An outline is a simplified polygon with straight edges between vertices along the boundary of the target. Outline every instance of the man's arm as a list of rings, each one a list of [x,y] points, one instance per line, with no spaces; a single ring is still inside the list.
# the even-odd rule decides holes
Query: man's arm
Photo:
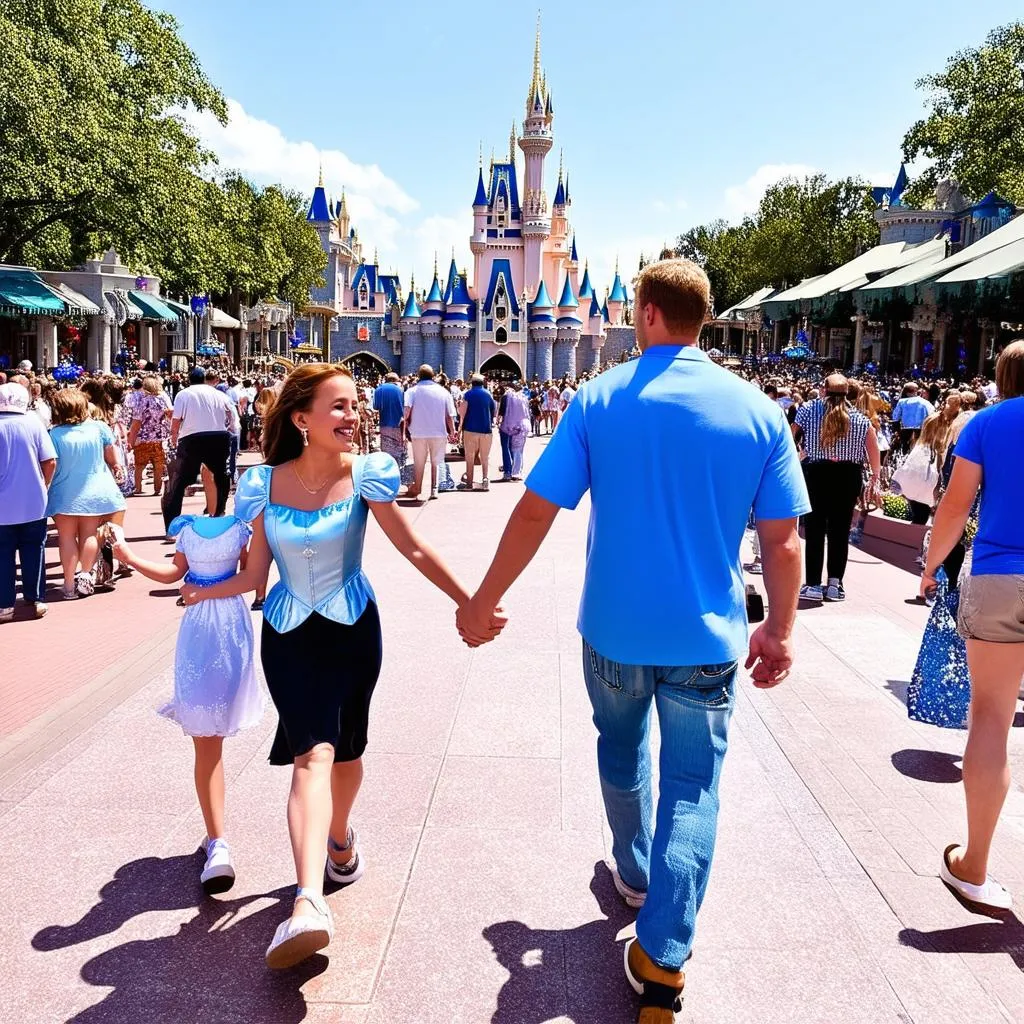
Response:
[[[48,488],[56,469],[56,458],[52,458],[40,461],[40,468],[44,481],[45,486]]]
[[[753,682],[762,689],[774,686],[786,679],[793,662],[792,632],[796,617],[802,565],[801,552],[796,518],[757,521],[756,527],[761,548],[761,555],[769,607],[767,619],[751,636],[746,667],[753,670]]]
[[[170,436],[170,442],[171,446],[176,448],[178,443],[178,435],[182,421],[181,419],[172,417]]]
[[[486,635],[495,608],[499,606],[504,595],[533,559],[559,512],[559,506],[527,490],[510,517],[488,572],[476,593],[468,603],[459,609],[457,624],[463,637]]]

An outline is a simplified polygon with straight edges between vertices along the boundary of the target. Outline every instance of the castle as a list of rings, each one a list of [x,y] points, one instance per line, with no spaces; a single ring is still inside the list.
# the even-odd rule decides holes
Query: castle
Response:
[[[329,352],[329,359],[411,374],[424,362],[454,378],[465,378],[476,369],[497,376],[547,379],[573,376],[632,351],[636,338],[629,322],[630,300],[618,270],[602,302],[585,263],[582,270],[569,217],[572,203],[568,177],[560,163],[553,200],[549,203],[545,182],[545,161],[553,146],[554,105],[541,64],[540,32],[538,28],[524,120],[519,131],[513,123],[507,159],[490,163],[486,176],[481,158],[472,210],[473,275],[458,270],[453,256],[446,279],[440,279],[436,262],[428,291],[418,293],[412,280],[406,293],[397,274],[382,274],[377,258],[367,264],[357,229],[351,223],[344,191],[337,202],[329,201],[321,175],[306,218],[317,231],[328,260],[324,287],[313,291],[305,325],[307,347]],[[517,147],[524,156],[522,190],[517,163]]]

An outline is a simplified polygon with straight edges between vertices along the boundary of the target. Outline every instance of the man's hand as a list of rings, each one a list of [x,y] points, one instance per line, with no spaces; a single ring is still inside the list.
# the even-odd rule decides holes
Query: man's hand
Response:
[[[180,603],[185,606],[191,606],[197,604],[206,599],[207,595],[204,588],[186,583],[179,588],[180,598]]]
[[[456,625],[463,640],[469,647],[477,647],[494,640],[507,624],[508,617],[500,606],[489,609],[475,596],[459,607],[456,614]]]
[[[755,686],[759,688],[770,688],[776,686],[787,678],[793,662],[793,647],[791,637],[781,638],[773,635],[763,623],[751,635],[749,643],[749,654],[745,664],[747,670],[752,670],[752,678]]]
[[[927,567],[922,574],[919,590],[920,597],[925,600],[934,600],[938,589],[938,583],[935,576],[936,571],[929,573]]]

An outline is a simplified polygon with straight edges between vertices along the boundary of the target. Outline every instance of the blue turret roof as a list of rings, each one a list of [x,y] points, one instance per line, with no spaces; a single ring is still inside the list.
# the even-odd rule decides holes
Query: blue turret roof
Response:
[[[600,305],[597,300],[596,295],[592,293],[589,314],[590,319],[602,316],[602,310]]]
[[[578,256],[576,242],[576,238],[574,234],[571,249],[571,255],[570,257],[573,263],[578,263]]]
[[[335,218],[339,217],[341,213],[342,208],[342,204],[341,200],[337,200],[334,207],[334,212]]]
[[[565,187],[562,178],[560,177],[557,185],[553,203],[554,206],[564,206],[565,202]]]
[[[404,309],[403,318],[419,318],[421,315],[421,311],[416,299],[414,290],[410,289],[407,301]]]
[[[546,288],[546,284],[542,279],[536,296],[532,303],[533,307],[537,308],[550,309],[555,307]]]
[[[610,323],[610,318],[606,299],[605,303],[602,307],[601,312],[604,321]]]
[[[618,272],[616,272],[611,291],[608,297],[608,301],[613,302],[626,302],[628,299],[625,287]]]
[[[468,291],[466,280],[463,275],[457,275],[450,299],[448,300],[449,304],[453,306],[470,305],[472,301]]]
[[[436,272],[435,272],[432,285],[428,294],[426,301],[426,303],[441,303],[444,301]]]
[[[488,198],[484,183],[482,171],[482,166],[479,171],[478,182],[476,193],[473,204],[475,206],[488,206]]]
[[[561,308],[577,308],[579,303],[573,293],[571,282],[569,275],[567,273],[558,305]]]
[[[446,303],[451,302],[453,290],[459,277],[459,273],[453,255],[448,274],[443,300]]]
[[[398,275],[378,275],[378,290],[382,289],[386,296],[387,302],[389,305],[400,301],[401,283]]]
[[[582,321],[574,314],[566,314],[559,317],[557,321],[557,326],[578,327],[582,327]]]
[[[566,203],[571,205],[571,196],[569,184],[569,176],[566,172],[565,187]]]
[[[315,188],[307,216],[307,221],[313,223],[327,223],[332,219],[326,193],[322,182]]]
[[[580,300],[584,300],[589,298],[593,298],[595,294],[589,275],[589,269],[585,267],[584,276],[580,287],[579,296]],[[574,250],[575,252],[575,243]]]

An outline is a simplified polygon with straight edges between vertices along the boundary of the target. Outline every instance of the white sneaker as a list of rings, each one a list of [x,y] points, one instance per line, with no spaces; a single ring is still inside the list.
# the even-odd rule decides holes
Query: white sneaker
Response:
[[[646,900],[647,893],[633,888],[623,881],[616,867],[612,872],[613,882],[617,891],[628,906],[634,909],[638,909],[642,907]]]
[[[203,849],[206,854],[206,860],[200,879],[204,892],[209,895],[225,892],[233,886],[235,881],[235,873],[231,860],[230,852],[227,842],[222,838],[211,840],[207,838],[203,842]]]
[[[480,488],[481,491],[488,492],[490,488],[490,480],[485,478],[481,483]]]
[[[1006,888],[989,876],[982,885],[966,882],[953,875],[949,867],[949,855],[959,844],[952,844],[945,849],[939,878],[957,896],[969,903],[997,910],[1008,910],[1012,908],[1013,901],[1012,896]]]
[[[285,969],[296,965],[330,944],[334,931],[333,920],[328,906],[322,896],[300,888],[295,899],[306,899],[315,910],[313,914],[288,919],[279,925],[265,955],[266,965],[273,969]]]
[[[91,573],[79,572],[75,578],[75,588],[78,596],[82,597],[91,596],[95,591],[95,585],[93,577]]]
[[[33,603],[33,614],[36,619],[41,619],[48,613],[48,605],[40,600]]]
[[[823,593],[824,600],[830,602],[840,602],[845,600],[845,591],[841,581],[831,577]]]
[[[438,496],[438,492],[436,489],[432,489],[429,496],[429,500],[437,500]]]
[[[365,863],[356,844],[356,834],[350,826],[348,833],[347,841],[344,846],[340,846],[331,838],[328,842],[329,850],[342,853],[352,849],[352,857],[344,864],[337,863],[328,855],[326,866],[327,877],[336,884],[349,885],[359,880],[365,872]]]
[[[8,622],[13,620],[14,610],[13,606],[8,608],[0,608],[0,622]]]

